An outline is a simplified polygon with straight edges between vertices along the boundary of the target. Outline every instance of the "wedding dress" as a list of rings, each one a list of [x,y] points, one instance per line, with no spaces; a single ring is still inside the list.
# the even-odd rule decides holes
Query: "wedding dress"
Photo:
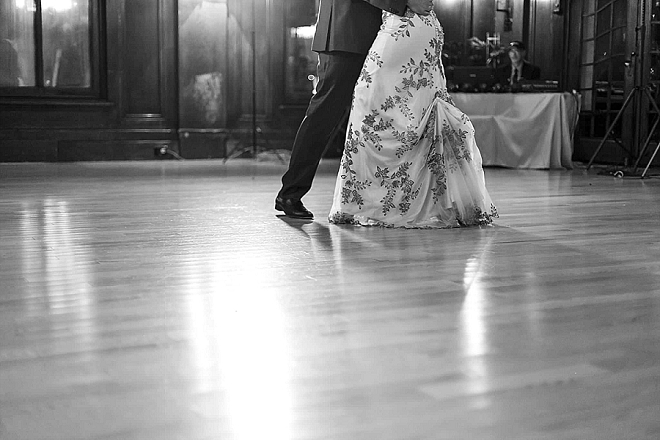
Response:
[[[444,39],[443,30],[434,13],[428,16],[421,16],[408,11],[404,17],[383,11],[383,23],[367,57],[354,91],[344,150],[337,179],[329,221],[336,224],[345,223],[358,225],[415,228],[443,228],[490,224],[498,214],[486,189],[481,157],[475,141],[473,125],[467,116],[456,107],[446,89],[446,80],[441,58]]]

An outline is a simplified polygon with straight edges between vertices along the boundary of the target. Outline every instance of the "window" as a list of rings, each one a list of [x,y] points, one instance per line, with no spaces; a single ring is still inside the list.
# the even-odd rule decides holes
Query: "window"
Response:
[[[318,0],[288,0],[286,12],[286,23],[285,50],[286,57],[285,64],[285,102],[290,103],[307,103],[312,95],[316,82],[317,66],[318,58],[316,53],[311,50],[312,41],[315,30],[316,14],[319,4]]]
[[[312,38],[315,30],[315,25],[310,26],[292,27],[288,29],[289,33],[286,46],[287,55],[286,64],[286,79],[285,90],[287,101],[292,102],[308,102],[316,83],[317,56],[311,49]]]
[[[96,35],[97,23],[94,19],[97,10],[93,0],[2,0],[0,4],[0,87],[2,95],[66,95],[94,95],[98,89],[98,47]]]
[[[583,116],[581,120],[581,135],[587,137],[603,137],[621,108],[623,101],[625,72],[627,12],[627,0],[588,0],[583,3],[582,22],[580,77],[580,91],[583,97]]]

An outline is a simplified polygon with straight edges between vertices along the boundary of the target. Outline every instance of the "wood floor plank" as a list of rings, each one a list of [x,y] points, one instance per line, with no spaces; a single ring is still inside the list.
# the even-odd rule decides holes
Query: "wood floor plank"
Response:
[[[487,185],[501,215],[492,227],[445,230],[400,230],[330,225],[325,217],[331,202],[338,162],[323,161],[313,188],[304,201],[316,215],[314,222],[282,218],[272,207],[284,166],[278,162],[241,160],[228,161],[174,161],[47,164],[0,164],[0,439],[171,440],[343,440],[347,439],[512,440],[658,440],[660,431],[660,180],[609,177],[579,168],[569,171],[486,169]]]

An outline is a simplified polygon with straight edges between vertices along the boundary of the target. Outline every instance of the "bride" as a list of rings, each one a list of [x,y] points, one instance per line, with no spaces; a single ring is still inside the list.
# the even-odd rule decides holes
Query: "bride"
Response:
[[[418,15],[408,10],[403,17],[383,11],[383,23],[367,57],[354,91],[344,150],[337,179],[332,207],[329,217],[330,223],[412,228],[444,228],[490,224],[498,214],[486,189],[480,153],[476,145],[472,123],[454,104],[446,89],[446,81],[441,59],[444,36],[442,28],[433,12],[427,16]]]

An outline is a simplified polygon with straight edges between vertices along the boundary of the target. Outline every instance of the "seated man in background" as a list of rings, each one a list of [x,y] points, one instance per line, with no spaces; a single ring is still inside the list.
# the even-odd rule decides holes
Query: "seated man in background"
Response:
[[[526,52],[526,47],[522,41],[511,41],[508,52],[510,63],[498,68],[495,73],[495,82],[505,87],[510,86],[515,87],[515,85],[525,80],[536,80],[540,79],[540,68],[534,65],[525,60]]]

